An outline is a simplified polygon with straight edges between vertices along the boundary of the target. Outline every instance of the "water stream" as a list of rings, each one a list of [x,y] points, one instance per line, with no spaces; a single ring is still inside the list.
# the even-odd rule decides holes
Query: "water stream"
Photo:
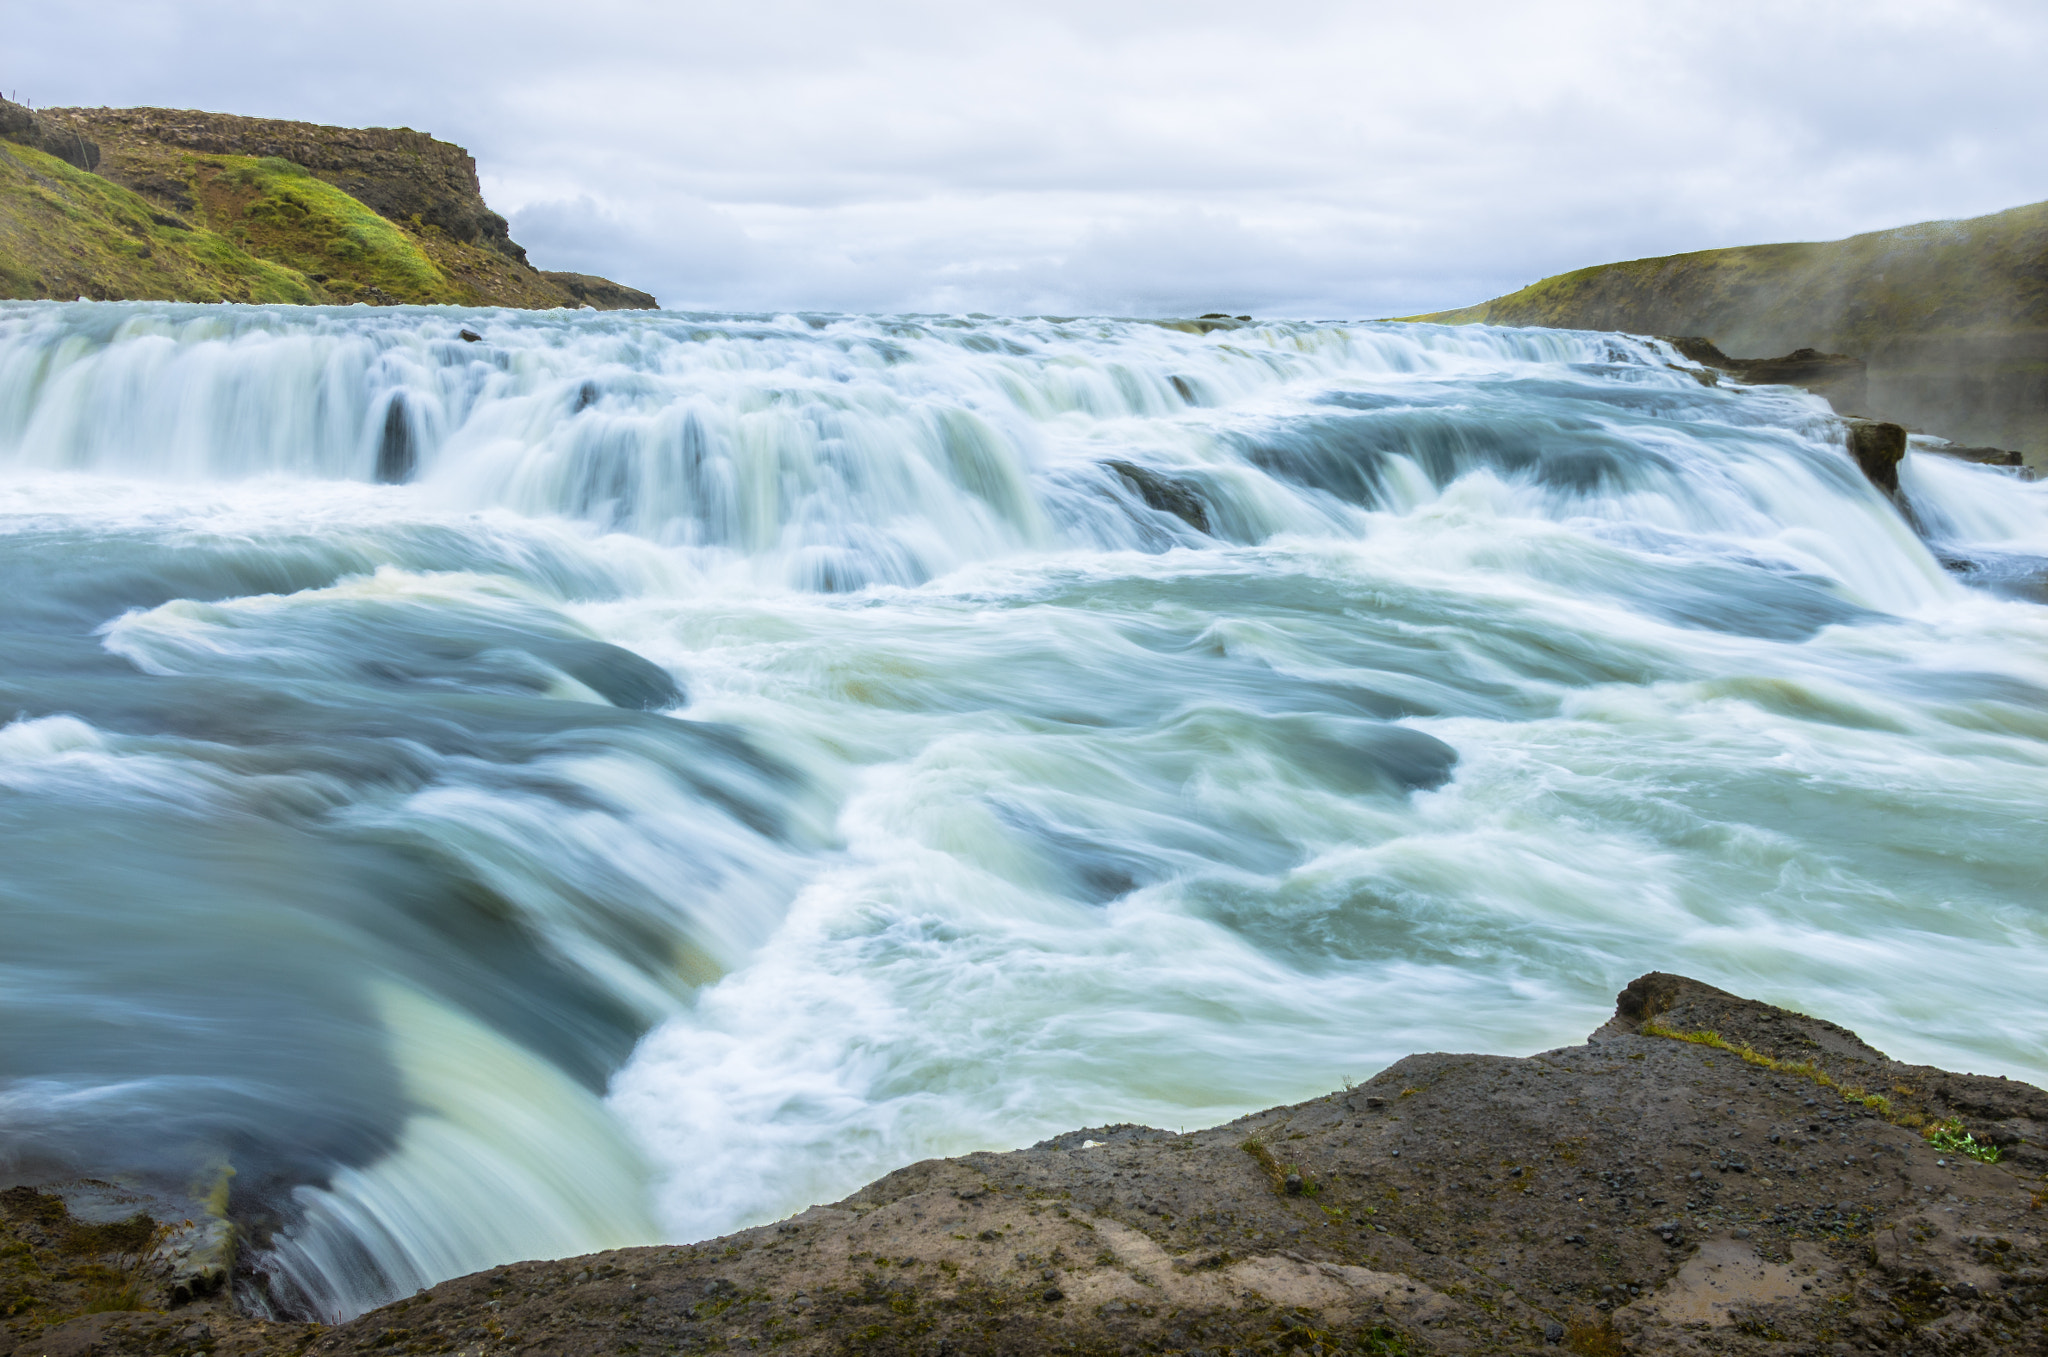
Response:
[[[1357,1079],[1414,1049],[1538,1050],[1582,1036],[1633,974],[1664,968],[1841,1020],[1896,1056],[2042,1080],[2048,1067],[2048,935],[2039,816],[2048,799],[2048,609],[2007,587],[2048,553],[2048,486],[1915,453],[1901,475],[1912,521],[1861,478],[1824,403],[1791,389],[1712,387],[1655,341],[1555,331],[1286,323],[1199,330],[1143,322],[4,304],[0,325],[0,1168],[202,1186],[233,1170],[233,1204],[274,1307],[336,1318],[494,1262],[712,1235],[830,1199],[906,1161],[1126,1119],[1188,1128]]]

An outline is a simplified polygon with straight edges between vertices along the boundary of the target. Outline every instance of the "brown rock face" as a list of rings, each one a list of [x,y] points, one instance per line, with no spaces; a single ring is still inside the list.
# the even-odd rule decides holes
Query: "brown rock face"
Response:
[[[148,300],[230,300],[639,309],[658,306],[651,295],[589,274],[541,274],[482,198],[474,161],[462,148],[409,129],[356,129],[192,111],[142,108],[29,110],[0,102],[0,137],[57,156],[99,178],[41,185],[45,193],[17,191],[43,171],[13,155],[7,194],[0,197],[0,296]],[[299,201],[309,176],[356,200],[339,211]],[[149,230],[136,224],[144,216],[160,227],[215,233],[217,241],[160,235],[138,246],[119,237]],[[355,239],[361,207],[399,229],[380,243]],[[91,188],[103,180],[140,196],[141,202]],[[333,203],[324,186],[315,197]]]
[[[600,310],[639,309],[653,309],[659,305],[651,294],[618,284],[599,276],[564,271],[543,271],[542,278],[553,284],[579,304],[588,305]]]
[[[507,221],[484,203],[473,158],[462,148],[409,129],[353,129],[188,110],[59,108],[40,114],[46,124],[100,142],[106,151],[100,174],[147,196],[160,188],[157,174],[137,145],[151,143],[205,153],[284,158],[302,166],[393,221],[418,220],[461,242],[482,244],[522,263],[526,252],[510,239]]]
[[[1361,1086],[1187,1135],[1122,1124],[1070,1132],[1023,1150],[916,1163],[835,1204],[700,1245],[622,1250],[568,1261],[519,1263],[456,1280],[329,1330],[216,1321],[215,1352],[604,1354],[760,1350],[806,1354],[1279,1353],[1794,1353],[1864,1351],[2048,1354],[2048,1217],[2042,1213],[2048,1094],[2021,1083],[1897,1063],[1837,1025],[1655,972],[1623,990],[1614,1017],[1585,1044],[1525,1057],[1412,1055]],[[23,1354],[57,1339],[108,1353],[180,1352],[180,1311],[113,1324],[90,1316],[43,1328],[34,1310],[12,1330]]]
[[[39,113],[0,97],[0,138],[33,147],[84,170],[95,170],[100,160],[100,148],[75,129],[59,120],[53,120],[47,112]]]

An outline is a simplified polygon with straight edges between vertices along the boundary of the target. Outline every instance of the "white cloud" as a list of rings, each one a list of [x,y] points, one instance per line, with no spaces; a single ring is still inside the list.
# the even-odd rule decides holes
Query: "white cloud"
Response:
[[[743,308],[1161,311],[1212,308],[1312,315],[1388,314],[1471,301],[1578,264],[1750,241],[1825,238],[1929,217],[1967,215],[2046,197],[2048,13],[2035,0],[1734,2],[1707,10],[1618,3],[1400,5],[1284,0],[1258,8],[1200,0],[1041,0],[1027,7],[923,0],[758,0],[754,3],[427,4],[364,0],[343,9],[248,1],[77,0],[14,19],[4,86],[36,79],[41,102],[156,103],[429,130],[472,149],[491,197],[542,266],[604,272],[680,304]]]

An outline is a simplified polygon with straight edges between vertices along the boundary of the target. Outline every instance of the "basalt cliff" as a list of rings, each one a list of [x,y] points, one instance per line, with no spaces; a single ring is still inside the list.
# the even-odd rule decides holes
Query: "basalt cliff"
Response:
[[[652,308],[654,297],[592,275],[538,271],[482,196],[474,161],[462,148],[409,129],[352,129],[184,110],[63,108],[31,110],[0,99],[0,298],[472,305],[522,307]]]
[[[1364,1084],[1190,1134],[1119,1124],[1076,1130],[1021,1150],[914,1163],[835,1203],[716,1240],[508,1265],[451,1281],[333,1327],[253,1317],[260,1276],[226,1281],[220,1222],[164,1226],[121,1211],[106,1183],[0,1192],[0,1354],[80,1357],[84,1354],[546,1354],[550,1357],[754,1351],[972,1357],[1058,1353],[1222,1357],[1459,1353],[2048,1354],[2048,1094],[2027,1084],[1894,1061],[1838,1025],[1658,972],[1631,983],[1588,1042],[1525,1057],[1411,1055]]]
[[[1466,308],[1410,318],[1437,322],[1551,326],[1705,338],[1727,354],[1792,355],[1801,350],[1867,368],[1867,379],[1839,409],[1943,435],[1960,443],[2021,450],[2032,467],[2048,466],[2048,202],[1972,219],[1924,223],[1827,242],[1755,245],[1600,265],[1546,278],[1516,292]]]

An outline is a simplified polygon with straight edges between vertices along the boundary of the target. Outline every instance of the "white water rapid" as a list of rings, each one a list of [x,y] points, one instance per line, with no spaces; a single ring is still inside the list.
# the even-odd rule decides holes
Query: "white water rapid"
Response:
[[[2039,813],[2048,800],[2048,608],[2028,598],[2048,554],[2048,487],[1915,452],[1903,470],[1905,514],[1861,478],[1825,405],[1789,389],[1714,387],[1656,342],[1588,333],[1293,323],[1173,328],[1148,322],[1,304],[0,335],[0,1165],[20,1175],[121,1174],[180,1187],[233,1167],[232,1212],[251,1238],[245,1300],[333,1318],[498,1261],[718,1233],[830,1199],[903,1162],[1124,1119],[1185,1128],[1336,1087],[1416,1048],[1528,1052],[1578,1038],[1638,972],[1667,968],[1845,1022],[1899,1057],[2048,1078],[2048,932]]]

